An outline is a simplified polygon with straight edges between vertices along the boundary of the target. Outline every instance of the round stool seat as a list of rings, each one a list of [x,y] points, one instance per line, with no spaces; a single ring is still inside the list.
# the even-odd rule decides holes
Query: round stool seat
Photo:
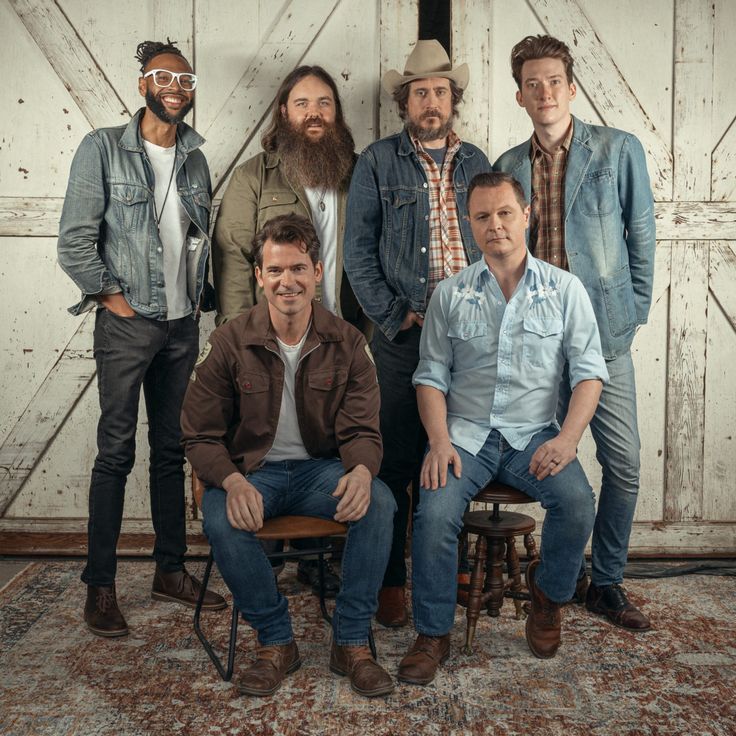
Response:
[[[492,482],[483,488],[474,496],[473,501],[478,502],[506,504],[518,504],[535,503],[535,500],[517,489],[497,482]]]
[[[506,539],[506,537],[532,533],[535,529],[535,519],[525,514],[506,511],[500,513],[496,519],[491,512],[483,510],[468,512],[463,515],[464,531],[490,538]]]
[[[316,537],[316,538],[343,535],[347,533],[347,525],[333,520],[307,516],[288,515],[276,517],[266,520],[261,528],[255,535],[258,539],[265,540],[300,539]]]

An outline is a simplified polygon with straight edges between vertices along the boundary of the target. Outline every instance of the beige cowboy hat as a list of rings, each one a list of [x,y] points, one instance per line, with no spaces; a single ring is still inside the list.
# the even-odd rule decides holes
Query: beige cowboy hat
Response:
[[[384,88],[391,96],[403,84],[419,79],[435,77],[447,78],[453,81],[460,89],[464,90],[469,82],[469,68],[467,64],[463,64],[453,69],[446,51],[438,40],[418,40],[407,60],[403,75],[396,70],[390,70],[383,75],[382,83]]]

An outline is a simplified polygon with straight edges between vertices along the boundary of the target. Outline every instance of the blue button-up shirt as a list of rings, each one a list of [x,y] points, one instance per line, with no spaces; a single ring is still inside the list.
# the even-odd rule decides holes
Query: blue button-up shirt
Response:
[[[599,334],[591,302],[581,282],[571,274],[533,257],[528,252],[525,272],[508,303],[484,258],[440,283],[430,300],[420,342],[420,360],[413,378],[414,383],[434,387],[446,395],[448,428],[451,441],[474,455],[481,449],[492,429],[497,429],[516,450],[524,450],[535,433],[555,422],[558,392],[564,364],[568,362],[571,387],[586,379],[609,380],[601,350]]]

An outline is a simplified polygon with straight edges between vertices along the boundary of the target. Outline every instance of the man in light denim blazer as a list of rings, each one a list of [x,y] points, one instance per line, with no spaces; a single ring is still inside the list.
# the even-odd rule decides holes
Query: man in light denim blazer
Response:
[[[602,469],[602,484],[592,543],[592,581],[590,586],[583,566],[574,599],[621,627],[637,631],[650,629],[649,619],[630,602],[621,586],[639,485],[640,445],[638,433],[634,373],[630,349],[638,325],[646,323],[651,301],[655,245],[655,226],[652,194],[643,149],[636,136],[616,129],[586,124],[570,115],[569,107],[576,94],[571,53],[565,43],[548,36],[528,36],[514,47],[511,54],[512,73],[519,88],[515,98],[531,117],[535,135],[528,141],[504,153],[493,166],[518,178],[533,205],[528,246],[533,254],[578,276],[587,290],[595,310],[610,380],[605,386],[591,427]],[[558,418],[563,421],[571,398],[567,382],[561,384]]]
[[[466,63],[453,69],[446,52],[437,40],[419,40],[408,58],[403,75],[394,69],[384,74],[383,87],[396,99],[405,130],[369,145],[358,159],[349,188],[344,248],[345,268],[353,290],[367,317],[376,325],[371,346],[375,358],[381,392],[381,430],[384,440],[384,457],[379,477],[390,487],[397,502],[392,550],[379,599],[378,622],[386,626],[404,626],[408,619],[404,595],[406,576],[404,553],[410,501],[406,490],[417,474],[426,442],[417,411],[416,397],[411,378],[418,361],[419,342],[425,309],[438,282],[481,257],[467,221],[467,186],[475,174],[491,170],[487,157],[476,147],[460,140],[451,127],[470,74]]]
[[[183,562],[186,549],[183,456],[179,418],[182,401],[198,351],[198,317],[209,249],[208,228],[211,197],[210,175],[204,155],[198,150],[204,140],[182,120],[192,106],[197,79],[187,61],[173,43],[148,42],[139,43],[136,57],[142,66],[137,88],[147,103],[126,126],[94,130],[84,138],[73,160],[60,225],[58,256],[60,265],[82,291],[82,300],[69,310],[73,315],[97,307],[94,336],[101,413],[97,434],[98,450],[90,484],[87,564],[81,576],[88,588],[83,618],[92,633],[112,638],[128,634],[127,624],[115,601],[116,547],[121,528],[126,480],[135,460],[135,440],[140,391],[143,386],[149,423],[151,512],[156,535],[153,553],[156,565],[151,597],[195,606],[200,584],[186,572]],[[224,608],[224,599],[208,591],[207,608]]]

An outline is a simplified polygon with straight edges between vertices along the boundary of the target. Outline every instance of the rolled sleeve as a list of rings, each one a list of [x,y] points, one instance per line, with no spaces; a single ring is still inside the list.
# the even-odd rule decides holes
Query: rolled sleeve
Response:
[[[446,290],[441,283],[431,297],[424,321],[420,343],[420,359],[412,380],[414,385],[426,385],[434,388],[447,395],[451,384],[452,354],[452,346],[448,334],[448,324],[446,312]]]
[[[598,379],[605,383],[610,379],[602,353],[597,323],[590,299],[582,284],[577,277],[572,277],[565,293],[564,310],[565,323],[563,345],[565,357],[569,365],[570,384],[572,389],[581,381]]]

